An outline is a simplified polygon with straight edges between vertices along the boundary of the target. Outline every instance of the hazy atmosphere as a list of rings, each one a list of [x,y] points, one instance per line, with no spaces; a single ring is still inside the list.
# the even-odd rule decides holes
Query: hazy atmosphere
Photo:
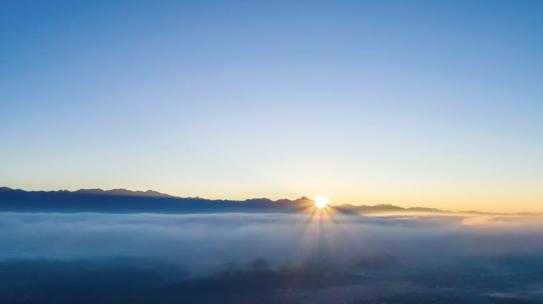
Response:
[[[543,304],[543,0],[361,0],[357,1],[153,0],[0,0],[0,304],[433,304]]]

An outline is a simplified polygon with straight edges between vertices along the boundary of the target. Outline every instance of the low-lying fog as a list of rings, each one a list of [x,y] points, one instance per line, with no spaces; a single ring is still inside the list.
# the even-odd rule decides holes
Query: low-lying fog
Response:
[[[0,289],[3,302],[53,303],[88,302],[117,303],[115,299],[122,299],[136,303],[169,303],[177,301],[244,303],[266,298],[266,302],[288,303],[343,302],[360,303],[386,301],[395,303],[428,302],[452,302],[533,303],[543,300],[543,218],[536,216],[472,215],[415,215],[367,216],[338,214],[330,210],[309,214],[128,214],[102,214],[0,213],[0,280],[5,283]]]

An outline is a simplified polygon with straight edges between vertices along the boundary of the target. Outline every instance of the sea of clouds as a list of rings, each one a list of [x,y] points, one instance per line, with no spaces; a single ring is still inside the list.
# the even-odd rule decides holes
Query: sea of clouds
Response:
[[[275,269],[304,266],[315,263],[340,270],[387,271],[433,265],[445,265],[466,259],[488,259],[514,255],[534,255],[543,254],[543,218],[539,216],[451,214],[431,215],[406,214],[383,216],[344,215],[330,211],[310,214],[258,214],[252,213],[192,214],[108,214],[86,213],[63,214],[43,213],[0,213],[0,261],[43,259],[56,260],[80,260],[118,258],[159,261],[172,266],[191,276],[195,276],[237,268],[241,269],[260,261],[267,267]]]

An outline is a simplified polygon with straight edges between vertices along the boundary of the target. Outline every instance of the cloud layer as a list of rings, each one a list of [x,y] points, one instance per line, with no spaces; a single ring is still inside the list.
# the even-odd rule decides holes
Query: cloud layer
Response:
[[[377,217],[349,216],[330,213],[299,215],[271,214],[210,214],[188,215],[128,214],[54,214],[4,213],[0,215],[0,259],[29,258],[72,259],[87,258],[127,257],[153,259],[177,265],[196,275],[229,267],[245,265],[256,259],[264,259],[275,267],[294,266],[320,259],[338,267],[351,267],[362,259],[383,256],[393,257],[397,261],[407,261],[416,262],[421,259],[443,261],[452,258],[517,254],[533,254],[543,252],[543,220],[538,216],[475,216],[471,215],[439,216],[399,216]]]

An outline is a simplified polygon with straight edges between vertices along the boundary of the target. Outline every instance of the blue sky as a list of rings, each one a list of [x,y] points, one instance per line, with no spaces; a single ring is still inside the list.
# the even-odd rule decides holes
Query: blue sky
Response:
[[[333,202],[360,203],[390,203],[460,209],[543,211],[543,2],[535,1],[127,1],[2,1],[0,12],[0,185],[29,189],[111,188],[152,189],[179,195],[225,198],[313,196],[320,193],[330,196]]]

